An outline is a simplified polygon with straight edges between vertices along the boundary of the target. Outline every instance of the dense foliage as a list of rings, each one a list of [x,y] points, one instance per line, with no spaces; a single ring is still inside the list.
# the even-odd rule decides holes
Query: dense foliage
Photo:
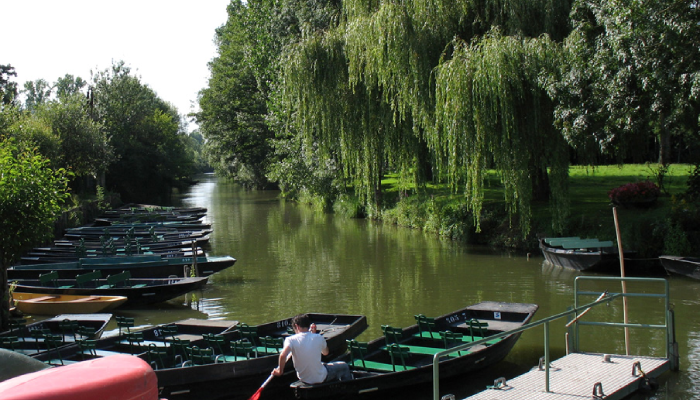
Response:
[[[353,0],[339,1],[305,0],[252,0],[231,2],[228,24],[218,32],[219,57],[212,62],[212,78],[200,101],[203,111],[199,118],[219,167],[239,179],[246,179],[238,170],[264,171],[287,195],[321,197],[326,204],[341,198],[348,184],[371,215],[378,216],[391,200],[383,197],[381,181],[388,171],[397,174],[406,195],[430,181],[446,181],[465,195],[477,231],[482,215],[485,170],[496,169],[505,188],[506,210],[524,235],[529,232],[532,202],[550,201],[553,230],[561,231],[567,216],[567,173],[569,164],[633,160],[669,162],[673,159],[693,162],[698,133],[700,52],[695,42],[700,24],[697,0],[664,0],[623,2],[618,0],[574,1]],[[251,129],[239,121],[266,122]]]
[[[63,203],[68,197],[67,185],[68,181],[67,171],[61,169],[55,170],[51,168],[48,161],[33,149],[18,145],[12,140],[0,137],[0,191],[0,248],[0,328],[4,328],[8,314],[9,300],[7,296],[7,267],[18,260],[22,252],[39,242],[52,237],[54,222],[62,210]]]

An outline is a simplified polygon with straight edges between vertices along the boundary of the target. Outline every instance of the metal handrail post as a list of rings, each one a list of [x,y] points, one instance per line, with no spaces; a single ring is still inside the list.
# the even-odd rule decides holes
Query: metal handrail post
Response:
[[[545,344],[544,342],[545,374],[545,392],[548,393],[550,392],[550,350],[549,343],[550,345],[549,330],[549,322],[544,322],[544,338]]]

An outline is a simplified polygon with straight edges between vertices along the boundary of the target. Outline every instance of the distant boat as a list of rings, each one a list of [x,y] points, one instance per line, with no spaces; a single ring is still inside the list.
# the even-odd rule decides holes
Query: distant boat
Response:
[[[539,246],[546,260],[553,265],[575,270],[582,271],[595,270],[600,271],[611,270],[616,267],[619,271],[619,255],[617,247],[614,246],[612,241],[601,241],[597,239],[582,239],[578,237],[558,237],[554,238],[539,238]],[[627,258],[632,258],[636,255],[636,251],[631,251],[625,250],[623,255]]]
[[[105,256],[96,250],[86,251],[82,254],[75,250],[71,251],[66,251],[63,249],[54,247],[52,248],[34,249],[21,257],[20,262],[25,264],[55,263],[77,261],[81,258],[96,258]],[[148,250],[135,251],[135,247],[130,250],[134,253],[129,255],[124,248],[116,249],[112,256],[125,256],[142,254],[147,255],[158,255],[164,258],[183,257],[192,257],[193,253],[192,248],[185,247],[183,248],[166,248],[152,251]],[[202,248],[197,246],[195,250],[198,257],[204,256],[205,252]]]
[[[29,293],[43,293],[51,295],[73,295],[122,296],[127,297],[127,301],[121,307],[132,307],[149,305],[164,302],[201,288],[207,283],[209,277],[167,278],[130,278],[128,271],[113,275],[108,278],[101,278],[100,270],[82,274],[73,279],[58,279],[58,273],[53,271],[42,275],[39,279],[25,279],[12,281],[16,284],[15,291]]]
[[[146,362],[134,356],[126,355],[116,355],[102,359],[96,359],[56,368],[50,368],[18,376],[0,383],[0,397],[4,400],[60,400],[127,399],[156,400],[160,399],[157,379],[155,373]]]
[[[700,258],[694,257],[687,257],[664,255],[660,255],[659,259],[665,270],[670,274],[676,274],[700,280]]]
[[[40,293],[25,293],[14,291],[12,295],[16,308],[26,314],[51,315],[56,315],[65,313],[76,314],[86,314],[99,313],[114,309],[127,301],[127,297],[121,296],[105,296],[63,295]]]
[[[13,265],[7,269],[8,279],[13,280],[31,278],[37,278],[41,274],[52,271],[58,271],[59,278],[66,279],[74,278],[78,275],[95,270],[100,270],[103,276],[111,275],[128,270],[133,278],[164,278],[172,276],[178,277],[199,276],[208,276],[231,266],[236,262],[235,258],[228,256],[176,257],[162,257],[158,255],[135,255],[131,256],[91,257],[72,262]],[[196,272],[190,273],[190,267],[196,267]]]

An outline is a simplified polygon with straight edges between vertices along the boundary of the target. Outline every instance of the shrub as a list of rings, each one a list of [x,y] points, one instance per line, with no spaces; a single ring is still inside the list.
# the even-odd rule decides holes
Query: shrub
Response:
[[[656,200],[660,194],[660,188],[654,183],[648,180],[646,181],[629,183],[610,190],[608,193],[610,200],[615,204],[625,204],[645,202],[652,202]]]

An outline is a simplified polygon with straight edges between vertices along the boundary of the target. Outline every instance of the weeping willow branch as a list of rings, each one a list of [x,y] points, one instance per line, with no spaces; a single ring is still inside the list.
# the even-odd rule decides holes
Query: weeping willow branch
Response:
[[[545,37],[529,39],[502,35],[496,30],[482,39],[469,44],[459,40],[455,40],[452,58],[444,61],[436,68],[436,90],[435,127],[427,133],[428,145],[438,153],[439,165],[448,175],[453,186],[464,184],[468,202],[478,224],[484,198],[484,176],[489,168],[496,169],[505,188],[505,199],[509,215],[518,217],[523,234],[529,233],[532,201],[535,185],[547,185],[551,190],[551,195],[558,212],[564,213],[565,184],[568,161],[565,142],[552,128],[551,104],[539,84],[540,75],[549,70],[554,71],[559,47]]]

